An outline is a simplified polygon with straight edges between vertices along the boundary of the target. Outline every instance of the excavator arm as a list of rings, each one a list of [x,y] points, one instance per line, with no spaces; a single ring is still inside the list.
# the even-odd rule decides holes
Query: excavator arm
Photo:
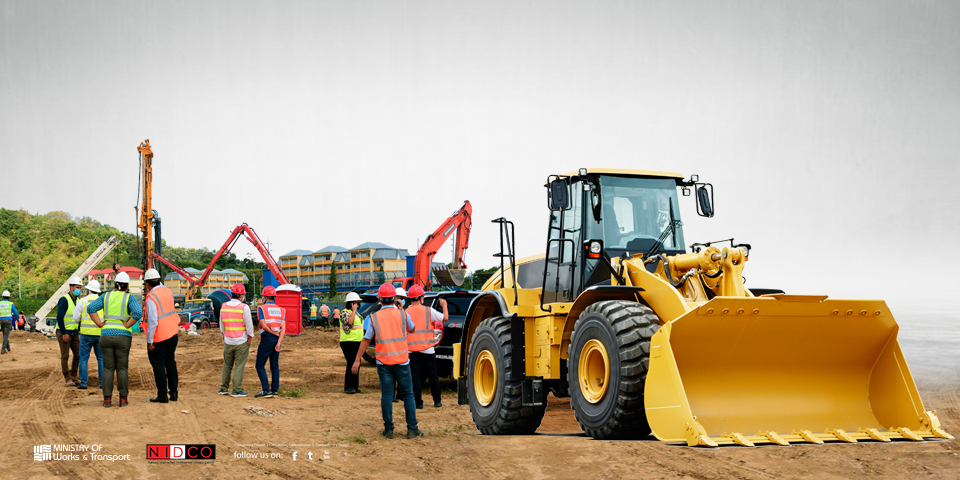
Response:
[[[254,230],[245,223],[244,223],[234,229],[226,241],[220,248],[214,256],[206,269],[196,281],[191,280],[191,290],[188,294],[188,300],[194,289],[205,284],[213,270],[217,261],[224,255],[230,252],[237,240],[241,235],[248,239],[260,253],[264,261],[270,270],[280,283],[282,285],[291,283],[283,273],[276,261],[265,247],[259,237]],[[173,268],[186,278],[193,278],[193,277],[169,263],[164,260],[164,263]],[[151,257],[161,259],[157,255]]]
[[[429,288],[429,275],[433,259],[439,249],[454,232],[456,232],[454,261],[452,269],[440,268],[434,270],[434,274],[441,284],[447,286],[458,286],[463,283],[465,270],[467,266],[463,260],[463,255],[468,246],[471,225],[472,209],[470,202],[466,200],[463,205],[431,234],[425,240],[417,252],[413,276],[413,283]]]

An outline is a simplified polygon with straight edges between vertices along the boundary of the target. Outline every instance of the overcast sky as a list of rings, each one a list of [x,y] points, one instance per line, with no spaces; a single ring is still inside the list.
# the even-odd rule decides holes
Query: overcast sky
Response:
[[[953,251],[958,233],[956,179],[960,157],[960,1],[546,2],[251,2],[5,1],[0,2],[0,158],[3,173],[0,206],[38,213],[61,210],[135,232],[139,166],[136,145],[149,137],[154,150],[153,204],[163,218],[163,236],[170,245],[217,249],[236,225],[248,221],[278,256],[291,250],[376,241],[411,251],[467,198],[474,205],[474,226],[466,259],[471,268],[493,267],[500,241],[492,219],[503,215],[516,222],[520,255],[543,252],[546,234],[545,177],[583,167],[636,168],[698,174],[716,187],[716,218],[697,218],[690,198],[681,206],[687,243],[732,237],[755,246],[744,273],[750,286],[782,287],[790,292],[947,303],[960,297]],[[242,240],[234,250],[241,257],[255,250]],[[449,245],[436,260],[450,262]]]

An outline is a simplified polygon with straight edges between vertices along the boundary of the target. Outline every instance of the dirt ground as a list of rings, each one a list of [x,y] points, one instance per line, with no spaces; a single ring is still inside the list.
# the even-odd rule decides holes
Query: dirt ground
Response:
[[[12,353],[0,356],[0,457],[4,478],[332,478],[470,478],[513,479],[558,478],[726,478],[749,479],[784,478],[851,479],[874,478],[960,478],[960,443],[945,441],[776,446],[700,448],[664,444],[652,438],[641,441],[595,441],[582,435],[566,400],[552,398],[537,436],[479,436],[466,406],[457,406],[454,382],[444,383],[443,408],[426,407],[417,414],[425,439],[406,440],[402,404],[396,404],[397,439],[383,439],[376,369],[366,366],[361,369],[361,395],[342,394],[343,362],[335,332],[309,330],[302,336],[285,339],[281,361],[281,386],[305,389],[302,398],[254,399],[259,387],[252,354],[247,364],[244,385],[250,396],[244,399],[217,395],[222,365],[222,340],[217,331],[194,337],[181,333],[177,357],[180,375],[180,402],[149,404],[156,391],[143,336],[135,337],[131,358],[129,408],[104,408],[95,377],[90,390],[63,387],[57,343],[36,333],[11,332]],[[960,381],[953,365],[916,380],[927,409],[936,409],[947,432],[960,434]],[[216,444],[216,461],[147,461],[146,444]],[[78,453],[75,459],[36,461],[34,446],[76,444],[100,451]],[[247,406],[260,406],[277,414],[271,418],[245,413]],[[130,459],[111,460],[109,456],[125,456]],[[95,360],[90,371],[96,376]]]

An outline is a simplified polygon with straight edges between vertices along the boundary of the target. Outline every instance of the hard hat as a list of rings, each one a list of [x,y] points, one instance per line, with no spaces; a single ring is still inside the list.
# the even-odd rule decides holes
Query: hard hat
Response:
[[[394,286],[390,283],[384,283],[379,287],[378,292],[378,296],[381,298],[390,298],[396,296],[397,292]]]
[[[270,286],[265,286],[267,287],[264,287],[261,294],[262,296],[266,296],[275,297],[276,295],[276,291],[274,287]]]
[[[101,288],[99,282],[96,280],[92,280],[86,285],[87,290],[96,293],[101,293]]]
[[[345,301],[346,303],[353,302],[357,302],[362,301],[360,297],[357,293],[353,292],[349,292],[346,296]]]
[[[408,293],[409,297],[412,298],[417,298],[424,295],[424,291],[423,288],[416,284],[414,284],[410,289]]]
[[[230,290],[232,294],[245,294],[245,288],[243,284],[237,283],[232,286]]]
[[[153,268],[149,268],[145,273],[144,280],[147,280],[160,279],[160,275],[158,271]]]
[[[396,288],[396,295],[400,297],[405,298],[407,297],[407,294],[405,290],[401,287],[400,288]]]
[[[9,298],[11,295],[9,291],[6,290],[2,292],[2,297],[7,298]]]
[[[125,272],[121,272],[116,275],[115,279],[115,283],[129,283],[130,281],[129,275]],[[80,285],[79,281],[76,285]]]
[[[82,282],[80,278],[76,276],[74,276],[69,279],[69,285],[78,285],[82,286]]]

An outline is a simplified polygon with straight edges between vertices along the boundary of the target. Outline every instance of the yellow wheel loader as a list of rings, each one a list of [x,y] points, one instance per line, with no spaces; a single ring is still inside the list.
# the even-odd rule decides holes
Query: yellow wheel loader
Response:
[[[595,439],[640,438],[652,433],[660,440],[699,446],[843,442],[901,439],[954,438],[942,429],[935,412],[925,410],[897,340],[898,325],[882,300],[849,300],[745,288],[742,274],[751,246],[732,241],[693,243],[686,249],[678,201],[692,193],[699,216],[713,217],[713,185],[675,173],[631,170],[581,169],[577,172],[547,177],[550,218],[545,254],[515,259],[512,222],[500,217],[501,267],[469,307],[460,343],[454,345],[454,374],[458,381],[458,404],[469,404],[475,425],[484,434],[531,434],[537,430],[544,414],[547,394],[568,398],[582,430]]]

